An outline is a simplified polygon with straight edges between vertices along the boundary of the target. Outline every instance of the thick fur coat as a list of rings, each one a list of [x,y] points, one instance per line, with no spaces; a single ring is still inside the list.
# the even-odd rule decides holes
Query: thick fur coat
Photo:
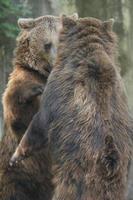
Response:
[[[44,148],[49,151],[52,158],[52,168],[54,175],[55,190],[53,200],[126,200],[126,191],[128,167],[131,158],[132,148],[132,142],[131,138],[132,132],[132,125],[130,116],[128,112],[128,107],[123,84],[121,79],[119,67],[117,65],[117,42],[116,37],[112,29],[112,20],[105,22],[92,18],[86,18],[75,21],[65,17],[63,19],[63,29],[60,35],[60,43],[58,51],[57,61],[55,67],[49,76],[48,83],[45,90],[40,110],[34,117],[13,156],[11,160],[11,164],[28,156],[40,149]]]
[[[40,152],[36,156],[36,154],[19,165],[15,168],[9,167],[9,161],[11,156],[15,150],[19,143],[23,135],[34,115],[38,111],[40,104],[41,96],[45,86],[46,82],[51,70],[54,58],[52,53],[52,49],[56,48],[56,44],[57,40],[56,36],[60,25],[60,18],[52,16],[45,16],[34,19],[20,19],[18,23],[21,29],[21,33],[19,35],[17,39],[17,46],[15,51],[15,55],[13,63],[14,68],[13,71],[10,75],[8,83],[3,96],[4,119],[5,127],[5,132],[1,142],[0,143],[0,200],[43,200],[47,200],[51,199],[53,189],[53,185],[51,181],[52,177],[50,167],[51,162],[50,158],[44,152]]]

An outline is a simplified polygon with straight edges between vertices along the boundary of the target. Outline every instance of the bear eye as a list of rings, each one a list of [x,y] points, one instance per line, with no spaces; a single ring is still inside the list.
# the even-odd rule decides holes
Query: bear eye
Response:
[[[48,43],[44,44],[44,47],[45,51],[49,51],[51,49],[52,45],[51,41],[50,43]]]

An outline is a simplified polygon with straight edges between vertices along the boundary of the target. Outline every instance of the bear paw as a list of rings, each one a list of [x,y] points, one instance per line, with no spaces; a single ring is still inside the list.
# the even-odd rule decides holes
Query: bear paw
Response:
[[[42,94],[44,90],[44,86],[40,84],[34,84],[33,86],[33,84],[29,86],[29,89],[27,86],[26,90],[24,89],[25,92],[22,93],[24,94],[19,97],[19,104],[23,104],[31,102],[35,98],[40,95],[42,95]]]

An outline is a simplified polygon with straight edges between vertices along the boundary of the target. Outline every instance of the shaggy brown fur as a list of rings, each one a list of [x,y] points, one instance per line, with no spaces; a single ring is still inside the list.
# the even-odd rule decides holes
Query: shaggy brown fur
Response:
[[[56,65],[51,74],[45,91],[42,105],[39,112],[35,115],[33,120],[22,139],[16,151],[11,160],[11,164],[28,156],[38,149],[45,147],[49,148],[52,156],[53,170],[55,176],[54,181],[56,187],[53,199],[56,200],[125,200],[127,180],[128,166],[131,157],[132,145],[131,137],[132,132],[131,125],[131,120],[128,112],[128,108],[119,69],[116,63],[116,37],[112,30],[112,21],[105,22],[92,18],[87,18],[74,21],[67,18],[63,18],[63,24],[64,28],[60,37],[60,44],[58,52],[58,56]]]
[[[37,112],[39,108],[41,95],[42,93],[48,77],[51,70],[53,58],[52,50],[56,48],[57,44],[57,40],[56,35],[58,34],[58,30],[61,24],[59,17],[49,16],[46,16],[35,19],[19,19],[19,25],[21,29],[21,33],[17,39],[17,47],[15,52],[14,67],[13,71],[10,76],[8,84],[3,96],[4,117],[5,127],[5,133],[0,144],[0,200],[38,200],[51,199],[53,187],[51,180],[52,176],[50,172],[50,159],[48,160],[44,153],[36,154],[29,159],[22,163],[17,168],[13,169],[9,169],[9,161],[12,154],[15,150],[27,127],[32,119],[33,115]]]
[[[26,129],[33,116],[37,111],[39,107],[40,103],[40,94],[42,94],[45,85],[49,74],[50,73],[53,60],[53,50],[57,48],[57,34],[61,25],[59,17],[47,16],[43,16],[45,17],[41,17],[34,19],[19,19],[18,23],[21,29],[21,32],[17,39],[17,47],[15,51],[15,57],[13,62],[14,66],[14,69],[10,76],[8,84],[3,96],[4,119],[6,127],[11,129],[12,132],[16,134],[16,136],[21,137]]]

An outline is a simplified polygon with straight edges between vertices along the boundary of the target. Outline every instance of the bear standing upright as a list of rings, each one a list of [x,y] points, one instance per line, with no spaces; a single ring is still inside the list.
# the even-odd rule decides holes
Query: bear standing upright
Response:
[[[54,58],[54,52],[57,46],[57,37],[61,24],[59,17],[49,16],[44,16],[34,19],[19,19],[18,23],[21,31],[17,39],[17,46],[15,52],[15,57],[13,63],[14,68],[13,71],[10,75],[8,84],[3,96],[4,117],[5,129],[5,133],[0,144],[0,200],[43,200],[45,199],[50,200],[52,196],[53,186],[51,182],[52,176],[50,172],[50,158],[41,152],[22,163],[17,168],[13,169],[9,168],[9,163],[10,157],[14,151],[22,137],[31,120],[33,116],[38,110],[40,105],[41,95],[46,84],[46,82],[52,67]]]
[[[126,200],[126,192],[128,165],[131,158],[132,148],[132,142],[131,138],[132,132],[132,120],[129,115],[127,103],[119,68],[117,65],[117,46],[116,37],[112,30],[112,20],[104,22],[93,18],[88,18],[80,19],[76,21],[63,16],[63,29],[60,36],[60,44],[58,50],[57,60],[54,68],[50,75],[44,94],[39,112],[34,117],[21,141],[12,158],[10,164],[12,164],[29,156],[41,148],[49,149],[52,160],[52,168],[54,175],[55,190],[53,200]]]
[[[54,58],[54,52],[57,47],[57,35],[59,31],[61,25],[59,17],[49,16],[44,16],[34,19],[19,19],[18,24],[21,29],[21,31],[17,39],[17,46],[15,50],[15,54],[13,62],[14,67],[13,71],[10,75],[8,83],[5,91],[3,95],[4,120],[6,128],[13,132],[18,138],[22,136],[33,116],[38,110],[40,103],[40,96],[42,93],[48,77],[51,70]]]

